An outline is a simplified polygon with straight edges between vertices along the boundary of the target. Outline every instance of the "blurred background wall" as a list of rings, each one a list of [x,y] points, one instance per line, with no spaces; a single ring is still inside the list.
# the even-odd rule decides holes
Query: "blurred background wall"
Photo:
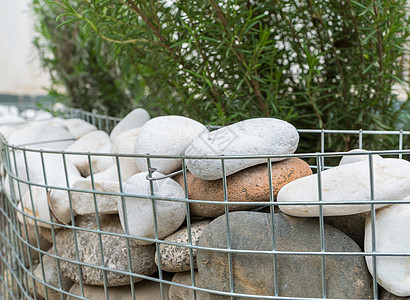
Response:
[[[2,0],[0,3],[0,94],[20,95],[33,95],[37,96],[47,94],[43,88],[49,84],[49,77],[42,69],[38,58],[37,51],[32,43],[34,35],[34,18],[30,9],[31,0],[22,0],[12,1]]]

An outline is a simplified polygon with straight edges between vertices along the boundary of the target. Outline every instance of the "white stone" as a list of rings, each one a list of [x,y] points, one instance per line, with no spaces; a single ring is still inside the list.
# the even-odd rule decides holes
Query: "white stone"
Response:
[[[65,129],[59,126],[55,126],[44,123],[38,124],[30,124],[16,131],[9,137],[8,141],[10,145],[21,146],[30,149],[59,150],[64,150],[74,142],[73,136]]]
[[[410,254],[410,204],[396,204],[377,210],[375,220],[376,253],[405,253]],[[377,282],[392,294],[403,297],[410,296],[410,256],[377,256],[376,260]],[[371,219],[370,215],[366,221],[364,249],[367,253],[372,253],[372,240]],[[370,272],[374,277],[373,266],[373,258],[370,256],[366,256],[366,262]],[[407,200],[410,202],[410,195]]]
[[[77,180],[73,185],[73,189],[78,189],[90,191],[96,191],[94,192],[72,192],[72,202],[74,211],[80,215],[95,214],[98,209],[99,214],[112,214],[118,212],[118,201],[121,196],[106,194],[102,194],[97,192],[119,193],[120,191],[118,180],[113,180],[99,179],[99,173],[94,176],[94,190],[93,188],[91,178],[81,179]],[[95,200],[97,204],[97,210],[95,206]],[[102,173],[106,173],[107,170],[102,172]]]
[[[19,114],[18,109],[16,106],[2,105],[0,105],[0,117],[2,116],[6,116],[10,115],[17,116]]]
[[[38,121],[52,119],[53,117],[51,113],[43,110],[27,109],[20,113],[20,116],[26,119],[27,120],[33,120]]]
[[[5,125],[20,124],[24,123],[27,121],[23,118],[15,115],[3,115],[5,116],[0,116],[0,125]]]
[[[21,199],[28,190],[28,184],[17,181],[19,180],[37,184],[44,184],[47,182],[48,186],[61,187],[67,187],[65,172],[65,167],[67,170],[68,178],[70,183],[72,183],[79,178],[81,178],[81,176],[77,169],[67,158],[64,165],[63,155],[58,154],[44,153],[42,157],[40,153],[27,151],[24,153],[20,151],[16,151],[14,155],[11,153],[10,161],[12,161],[10,170],[10,174],[17,177],[18,180],[10,180],[11,176],[7,176],[5,182],[5,190],[7,195],[20,202]],[[14,194],[11,193],[10,183],[14,189]],[[43,161],[45,170],[43,172]],[[44,178],[46,175],[46,181]]]
[[[119,135],[113,140],[112,149],[112,153],[127,154],[134,154],[134,148],[137,137],[140,131],[140,128],[134,128],[124,132]],[[124,181],[128,180],[130,177],[140,172],[134,157],[124,157],[120,156],[118,160],[119,160],[120,169],[121,173],[121,179]]]
[[[77,139],[93,131],[99,130],[97,128],[97,127],[81,119],[75,118],[71,118],[73,119],[67,119],[63,121],[63,123],[67,128],[70,133],[71,134]]]
[[[362,161],[369,161],[369,154],[368,154],[364,154],[369,152],[368,151],[361,149],[352,149],[354,150],[350,150],[349,153],[365,153],[363,154],[365,155],[346,155],[342,157],[339,163],[339,166],[351,163]],[[377,159],[381,159],[383,158],[379,155],[372,155],[372,159],[374,160]]]
[[[118,207],[118,211],[123,230],[126,232],[125,219],[128,226],[129,234],[133,236],[154,239],[155,237],[153,208],[151,199],[143,197],[151,195],[150,185],[150,181],[146,179],[147,173],[141,172],[131,177],[125,184],[124,189],[124,193],[139,196],[142,198],[124,197],[124,204],[126,208],[126,213],[124,219],[123,203],[119,200]],[[157,219],[158,237],[161,239],[175,232],[184,221],[186,212],[186,203],[177,201],[155,200],[155,206]],[[153,180],[153,186],[154,196],[160,199],[165,197],[176,199],[185,199],[185,194],[183,188],[176,182],[172,179],[167,178],[159,180]],[[135,239],[136,243],[142,245],[152,244],[153,242]],[[153,175],[154,178],[162,178],[163,174],[156,172]]]
[[[208,131],[204,125],[194,120],[180,116],[161,116],[153,119],[149,121],[142,127],[135,144],[135,154],[145,155],[148,153],[151,155],[169,155],[178,156],[184,154],[185,150],[191,142],[201,134]],[[150,166],[156,168],[158,172],[168,174],[181,168],[181,159],[153,158]],[[148,171],[146,158],[137,158],[136,160],[139,170],[144,171]]]
[[[136,108],[125,116],[113,129],[110,134],[110,138],[113,140],[120,134],[130,129],[135,128],[141,127],[143,125],[150,119],[149,113],[145,110],[141,108]]]
[[[78,152],[105,153],[110,154],[112,146],[111,141],[107,133],[103,131],[92,131],[79,139],[68,148],[67,147],[67,152]],[[112,166],[114,162],[113,158],[109,155],[91,155],[91,165],[93,173],[101,172],[107,169]],[[85,154],[80,154],[76,155],[66,155],[76,166],[79,170],[83,176],[89,176],[90,172],[89,157]]]
[[[238,155],[275,155],[290,154],[294,153],[297,147],[299,139],[299,135],[294,126],[285,121],[271,118],[258,118],[245,120],[217,130],[202,134],[192,142],[186,150],[184,155],[193,156]],[[187,168],[197,177],[207,180],[215,180],[223,177],[222,165],[220,159],[187,159]],[[262,158],[260,159],[228,159],[224,161],[227,176],[249,167],[263,163],[268,160]],[[286,158],[276,158],[271,161],[279,161]]]
[[[46,221],[58,221],[62,223],[67,224],[71,221],[71,217],[68,192],[58,188],[67,188],[66,170],[68,177],[68,184],[78,180],[81,176],[76,167],[67,160],[64,165],[62,155],[56,154],[43,154],[44,164],[45,169],[43,172],[43,165],[40,154],[35,152],[26,152],[27,162],[27,167],[25,164],[24,157],[21,152],[16,152],[17,169],[13,169],[12,172],[18,175],[19,180],[29,180],[30,183],[50,186],[47,193],[46,187],[32,185],[30,190],[28,184],[24,183],[17,184],[17,181],[13,180],[14,192],[13,199],[20,201],[21,196],[22,203],[25,208],[31,211],[31,215],[35,216]],[[50,212],[50,208],[56,220],[50,218]],[[39,225],[49,227],[49,225],[43,223]],[[8,193],[10,193],[10,187],[8,187]]]
[[[328,169],[321,172],[322,191],[322,201],[330,202],[353,201],[370,201],[371,197],[370,185],[369,164],[366,160],[353,163],[347,164]],[[410,162],[400,159],[392,159],[374,159],[373,164],[374,200],[386,201],[393,200],[402,200],[410,196]],[[285,185],[279,192],[277,199],[278,202],[301,202],[301,205],[279,205],[280,209],[287,214],[295,216],[308,217],[319,216],[319,205],[306,205],[302,202],[319,202],[318,189],[317,174],[313,174],[296,180]],[[372,205],[362,204],[354,205],[350,204],[344,205],[323,205],[323,212],[324,216],[349,215],[369,211]],[[376,208],[384,206],[386,204],[376,204]]]

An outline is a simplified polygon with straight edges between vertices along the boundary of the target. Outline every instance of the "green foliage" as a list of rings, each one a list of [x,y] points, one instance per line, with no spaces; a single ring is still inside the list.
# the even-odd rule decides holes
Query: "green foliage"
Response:
[[[399,102],[391,87],[395,82],[403,83],[401,57],[405,54],[404,45],[410,33],[409,21],[406,15],[406,0],[340,0],[264,0],[150,1],[123,0],[77,1],[60,0],[53,3],[65,12],[56,21],[60,24],[57,30],[69,32],[74,28],[81,33],[82,44],[89,45],[84,54],[94,51],[96,61],[111,62],[127,71],[122,88],[130,86],[135,75],[141,77],[147,90],[143,98],[133,94],[138,103],[156,114],[182,114],[208,124],[223,125],[251,117],[269,116],[287,120],[299,128],[390,130],[394,128],[399,112],[403,111],[405,103]],[[335,138],[329,141],[335,151],[357,147],[357,141],[349,137]],[[303,150],[313,151],[312,141],[307,140]],[[87,72],[90,77],[95,75],[84,67],[75,72]],[[386,139],[385,145],[394,143]],[[97,87],[96,93],[103,87]],[[141,92],[135,89],[131,93]]]
[[[90,35],[90,31],[79,23],[75,23],[63,16],[64,10],[59,6],[53,4],[49,1],[35,0],[32,5],[37,17],[37,31],[40,36],[35,39],[34,44],[39,50],[44,67],[50,71],[52,86],[49,90],[49,94],[55,98],[73,107],[83,108],[88,111],[96,110],[101,113],[119,116],[126,114],[131,108],[136,106],[135,100],[144,94],[144,84],[131,64],[122,65],[117,58],[121,51],[119,47],[108,42],[102,42],[100,37],[96,35]],[[77,9],[83,9],[90,4],[78,1]],[[56,19],[59,24],[57,28]]]

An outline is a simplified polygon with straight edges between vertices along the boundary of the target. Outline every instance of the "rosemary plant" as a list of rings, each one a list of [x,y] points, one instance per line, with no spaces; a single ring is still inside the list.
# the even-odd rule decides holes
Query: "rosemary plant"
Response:
[[[301,128],[393,130],[399,113],[409,109],[407,101],[401,102],[391,90],[394,83],[404,84],[409,81],[402,76],[403,70],[402,57],[406,54],[405,45],[410,33],[406,0],[242,0],[170,1],[133,0],[99,1],[60,0],[56,1],[36,0],[36,5],[45,11],[59,8],[61,12],[55,28],[48,38],[52,40],[57,35],[71,35],[75,29],[81,34],[79,42],[88,47],[80,48],[78,56],[95,54],[95,60],[102,61],[107,75],[116,70],[121,88],[130,92],[137,105],[144,106],[156,114],[181,114],[209,124],[223,125],[252,117],[274,117],[286,120]],[[104,84],[109,87],[114,83],[104,77],[94,77],[94,71],[85,68],[86,75],[98,82],[89,83],[98,99],[104,98]],[[334,150],[344,150],[357,147],[357,141],[346,136],[328,141]],[[380,144],[397,148],[395,140],[380,140],[376,138],[364,147],[379,148]],[[316,150],[312,141],[302,141],[302,149],[310,151]],[[115,103],[130,100],[118,94]],[[81,59],[75,66],[81,65]]]

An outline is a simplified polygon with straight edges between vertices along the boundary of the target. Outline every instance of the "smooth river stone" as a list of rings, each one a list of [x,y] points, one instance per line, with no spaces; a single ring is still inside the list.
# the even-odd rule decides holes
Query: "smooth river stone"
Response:
[[[147,173],[141,172],[131,177],[124,185],[124,193],[142,197],[143,198],[124,197],[124,203],[126,210],[125,219],[122,200],[118,202],[118,212],[120,217],[122,228],[126,232],[125,220],[127,220],[128,232],[131,236],[155,239],[155,227],[153,211],[152,200],[143,196],[151,196],[150,181],[146,179]],[[157,220],[158,238],[161,239],[168,236],[177,230],[184,221],[186,213],[186,203],[175,201],[155,200],[155,205]],[[153,180],[153,186],[154,196],[160,199],[162,198],[185,199],[185,193],[182,187],[172,179],[167,178],[159,180]],[[155,242],[150,241],[135,239],[135,243],[142,245],[150,244]],[[154,172],[152,177],[157,178],[165,176],[158,172]]]
[[[113,129],[110,134],[110,138],[114,141],[117,137],[117,136],[126,131],[131,129],[136,128],[143,126],[146,122],[150,120],[150,118],[149,113],[145,110],[141,108],[136,108],[126,115]]]
[[[364,237],[365,225],[366,219],[370,212],[364,212],[364,213],[342,216],[328,216],[324,217],[324,222],[329,225],[333,226],[346,234],[351,238],[359,245],[361,249],[364,249]]]
[[[127,154],[134,154],[134,148],[137,137],[140,131],[140,128],[134,128],[124,132],[119,135],[113,140],[112,147],[112,153]],[[127,157],[119,156],[118,161],[120,166],[121,176],[122,181],[126,181],[132,176],[140,172],[136,162],[135,157]],[[116,165],[118,160],[115,160]]]
[[[152,300],[161,299],[160,284],[156,282],[152,281],[144,280],[134,285],[134,293],[135,298],[132,297],[131,286],[111,287],[107,288],[107,292],[110,300]],[[84,294],[84,298],[92,300],[98,300],[105,299],[106,297],[105,291],[104,287],[85,285],[83,286]],[[76,283],[72,287],[69,292],[76,295],[81,296],[81,290],[80,285]],[[163,286],[164,295],[164,299],[167,300],[168,298],[168,294],[169,286],[165,284]],[[67,300],[71,300],[84,299],[79,297],[72,296],[68,296]]]
[[[371,192],[370,185],[369,165],[367,161],[360,161],[353,163],[347,164],[335,167],[321,172],[322,192],[322,201],[332,202],[351,201],[370,201]],[[374,159],[373,165],[374,199],[379,201],[402,200],[410,196],[410,162],[402,159]],[[319,202],[318,190],[317,173],[294,181],[283,187],[279,192],[277,201],[285,203],[279,206],[282,211],[290,215],[304,217],[319,216],[319,205],[306,205],[302,202]],[[370,211],[371,205],[358,204],[358,205],[347,204],[345,205],[323,205],[323,216],[347,215]],[[301,202],[301,205],[285,205],[288,202]],[[385,206],[387,204],[376,204],[376,208]]]
[[[99,214],[109,214],[118,213],[118,201],[120,200],[120,196],[102,193],[120,193],[120,186],[118,178],[118,172],[117,167],[115,164],[102,172],[97,173],[93,175],[95,192],[93,193],[93,187],[91,177],[82,178],[73,183],[72,188],[84,190],[91,192],[71,192],[73,209],[78,215],[95,214],[97,210],[95,206],[95,201],[96,201]],[[95,193],[95,199],[93,198]]]
[[[376,250],[377,253],[405,253],[410,254],[410,204],[396,204],[377,210],[375,222]],[[377,282],[389,292],[397,296],[403,297],[410,296],[410,256],[399,256],[395,257],[389,256],[378,256],[376,260]],[[372,241],[371,218],[370,215],[366,221],[365,236],[365,252],[372,253]],[[367,265],[371,274],[374,275],[373,268],[373,260],[371,256],[366,256]],[[407,200],[410,201],[410,196]]]
[[[342,157],[339,163],[339,166],[342,165],[353,163],[361,161],[367,161],[368,164],[369,162],[369,154],[365,154],[369,152],[368,151],[361,149],[352,149],[354,150],[350,150],[349,153],[363,153],[363,155],[346,155]],[[377,159],[381,159],[383,158],[379,155],[372,155],[373,160]]]
[[[30,149],[59,150],[66,150],[74,141],[74,137],[70,134],[68,130],[60,126],[48,125],[44,123],[39,124],[30,124],[16,131],[8,137],[9,144]]]
[[[295,127],[286,121],[270,118],[257,118],[243,121],[209,132],[204,132],[189,145],[185,152],[186,156],[197,156],[234,155],[275,155],[290,154],[294,153],[298,145],[299,140],[299,136]],[[186,161],[188,169],[197,177],[207,180],[214,180],[223,178],[221,159],[197,159],[189,159]],[[227,176],[249,167],[263,163],[267,161],[264,157],[257,159],[226,159],[224,162]],[[272,158],[272,162],[282,160],[286,158]]]
[[[161,262],[161,268],[166,271],[171,272],[183,272],[191,270],[190,261],[190,252],[188,247],[178,246],[166,244],[161,243],[159,247]],[[210,222],[210,220],[204,220],[197,222],[191,222],[191,237],[192,245],[197,245],[199,239],[202,233],[206,227]],[[188,229],[186,226],[172,234],[164,239],[164,241],[172,242],[181,244],[185,245],[189,245],[188,233]],[[197,249],[192,249],[193,261],[193,268],[197,268],[196,257]],[[158,257],[156,254],[155,259],[156,264],[158,265]]]
[[[171,285],[169,292],[169,300],[210,300],[210,294],[206,292],[196,291],[196,298],[194,298],[194,293],[192,289],[182,287],[174,285]],[[179,272],[181,273],[176,273],[172,279],[172,282],[187,285],[192,286],[191,272]],[[195,287],[204,287],[200,280],[199,274],[196,269],[194,273],[195,281]]]
[[[267,164],[262,164],[245,169],[227,177],[227,190],[229,202],[270,202],[269,189],[269,177]],[[272,186],[274,199],[283,186],[292,181],[305,176],[311,175],[312,172],[308,164],[299,158],[291,158],[278,162],[272,163]],[[189,199],[208,201],[224,201],[223,183],[222,179],[209,181],[196,177],[188,171],[187,173],[188,195]],[[212,217],[216,217],[225,213],[225,205],[214,204],[190,203],[190,208],[191,214],[195,216]],[[256,207],[251,205],[247,206],[241,205],[229,205],[229,211],[244,210],[249,210]],[[175,179],[180,185],[184,187],[184,180],[182,174],[178,174]]]
[[[80,215],[94,214],[98,211],[99,214],[113,214],[118,212],[118,203],[120,196],[108,194],[102,194],[98,192],[115,193],[120,193],[120,188],[119,183],[114,181],[104,181],[94,180],[94,184],[95,192],[72,192],[72,202],[73,208],[76,213]],[[78,180],[73,184],[72,189],[80,189],[89,191],[93,191],[92,181],[88,178]],[[95,201],[97,206],[95,208]]]
[[[20,184],[20,190],[23,195],[21,202],[26,212],[42,220],[49,221],[56,221],[50,215],[50,210],[57,221],[64,224],[71,223],[71,212],[68,192],[59,188],[67,188],[67,180],[72,183],[81,177],[76,167],[68,160],[64,163],[61,155],[47,153],[43,155],[45,171],[43,173],[43,165],[39,153],[34,153],[27,152],[27,170],[21,153],[15,153],[20,156],[17,166],[19,177],[24,180],[27,180],[27,172],[28,171],[30,182],[36,184],[46,184],[57,188],[47,189],[40,186],[32,185],[30,191],[27,184]],[[50,227],[50,225],[40,221],[37,225],[42,226]],[[18,187],[15,185],[16,195],[20,195]],[[35,225],[28,219],[26,219],[30,225]],[[45,174],[47,180],[43,179]],[[67,173],[68,179],[65,178]],[[19,219],[22,217],[19,214]]]
[[[295,255],[277,254],[276,259],[276,265],[278,288],[278,296],[285,297],[322,298],[322,261],[320,255]],[[325,257],[325,265],[327,297],[332,298],[355,299],[372,299],[372,279],[366,267],[364,256],[332,256]],[[274,295],[274,256],[269,254],[232,253],[232,262],[234,292],[252,295]],[[272,220],[270,214],[255,212],[231,212],[229,218],[231,249],[267,251],[271,251],[274,247],[272,240]],[[281,214],[274,214],[276,249],[280,251],[303,252],[320,252],[321,247],[320,228],[318,220],[307,218],[296,218]],[[204,287],[219,291],[230,291],[228,254],[218,251],[204,250],[198,249],[197,257],[199,274]],[[211,222],[201,236],[198,246],[227,249],[226,214]],[[361,252],[360,247],[350,238],[339,230],[325,224],[324,233],[325,251],[332,252]],[[211,294],[211,299],[228,299],[228,297]],[[234,299],[243,299],[238,296]]]
[[[52,257],[47,255],[43,255],[42,258],[43,265],[39,264],[34,270],[33,274],[37,279],[35,283],[36,289],[37,294],[41,296],[50,300],[61,300],[61,293],[54,289],[46,287],[43,283],[39,282],[44,280],[46,283],[52,286],[57,289],[61,289],[68,292],[73,283],[69,278],[64,277],[61,273],[59,274],[58,272],[56,259]],[[48,251],[50,253],[54,253],[53,248]],[[45,279],[43,276],[43,269],[44,271]],[[61,280],[61,287],[60,284],[60,278]]]
[[[134,154],[145,155],[148,153],[151,155],[165,155],[178,156],[183,154],[190,143],[201,134],[208,131],[204,125],[190,118],[179,116],[161,116],[150,120],[142,126],[141,130],[138,135],[136,140]],[[155,167],[159,173],[168,174],[181,168],[181,159],[151,158],[151,167]],[[136,158],[136,163],[140,171],[148,171],[146,158]]]
[[[62,122],[63,124],[74,138],[78,139],[87,134],[93,131],[97,131],[98,130],[96,126],[89,123],[84,120],[77,118],[73,118],[69,119],[63,119]]]
[[[114,270],[106,272],[108,286],[116,286],[127,285],[131,282],[129,276],[115,272],[115,270],[130,272],[130,267],[128,263],[127,238],[105,234],[101,234],[102,245],[104,257],[104,266]],[[79,261],[96,266],[101,266],[101,255],[99,237],[98,233],[83,231],[82,228],[97,230],[96,216],[92,215],[86,216],[77,216],[75,225],[80,228],[75,231],[79,253]],[[73,236],[73,229],[60,229],[56,236],[56,246],[58,250],[58,255],[66,259],[74,260],[71,262],[61,260],[60,265],[63,275],[78,283],[80,281],[77,260],[76,256],[75,243]],[[136,244],[133,240],[129,239],[131,263],[133,273],[148,276],[156,272],[157,268],[154,261],[155,249],[154,245],[141,246]],[[103,275],[103,271],[95,267],[87,266],[81,266],[82,278],[82,283],[92,285],[104,286]],[[123,233],[119,220],[118,215],[101,215],[99,218],[102,231],[114,233]],[[135,282],[143,280],[135,277]]]
[[[80,152],[103,153],[111,153],[112,143],[107,133],[103,131],[92,131],[79,139],[70,146],[67,150],[69,152]],[[91,155],[90,160],[89,159],[88,155],[84,154],[74,155],[67,155],[67,157],[73,162],[84,177],[89,176],[90,174],[90,161],[91,161],[92,172],[95,173],[101,172],[109,168],[114,164],[114,160],[112,156],[106,155]]]

